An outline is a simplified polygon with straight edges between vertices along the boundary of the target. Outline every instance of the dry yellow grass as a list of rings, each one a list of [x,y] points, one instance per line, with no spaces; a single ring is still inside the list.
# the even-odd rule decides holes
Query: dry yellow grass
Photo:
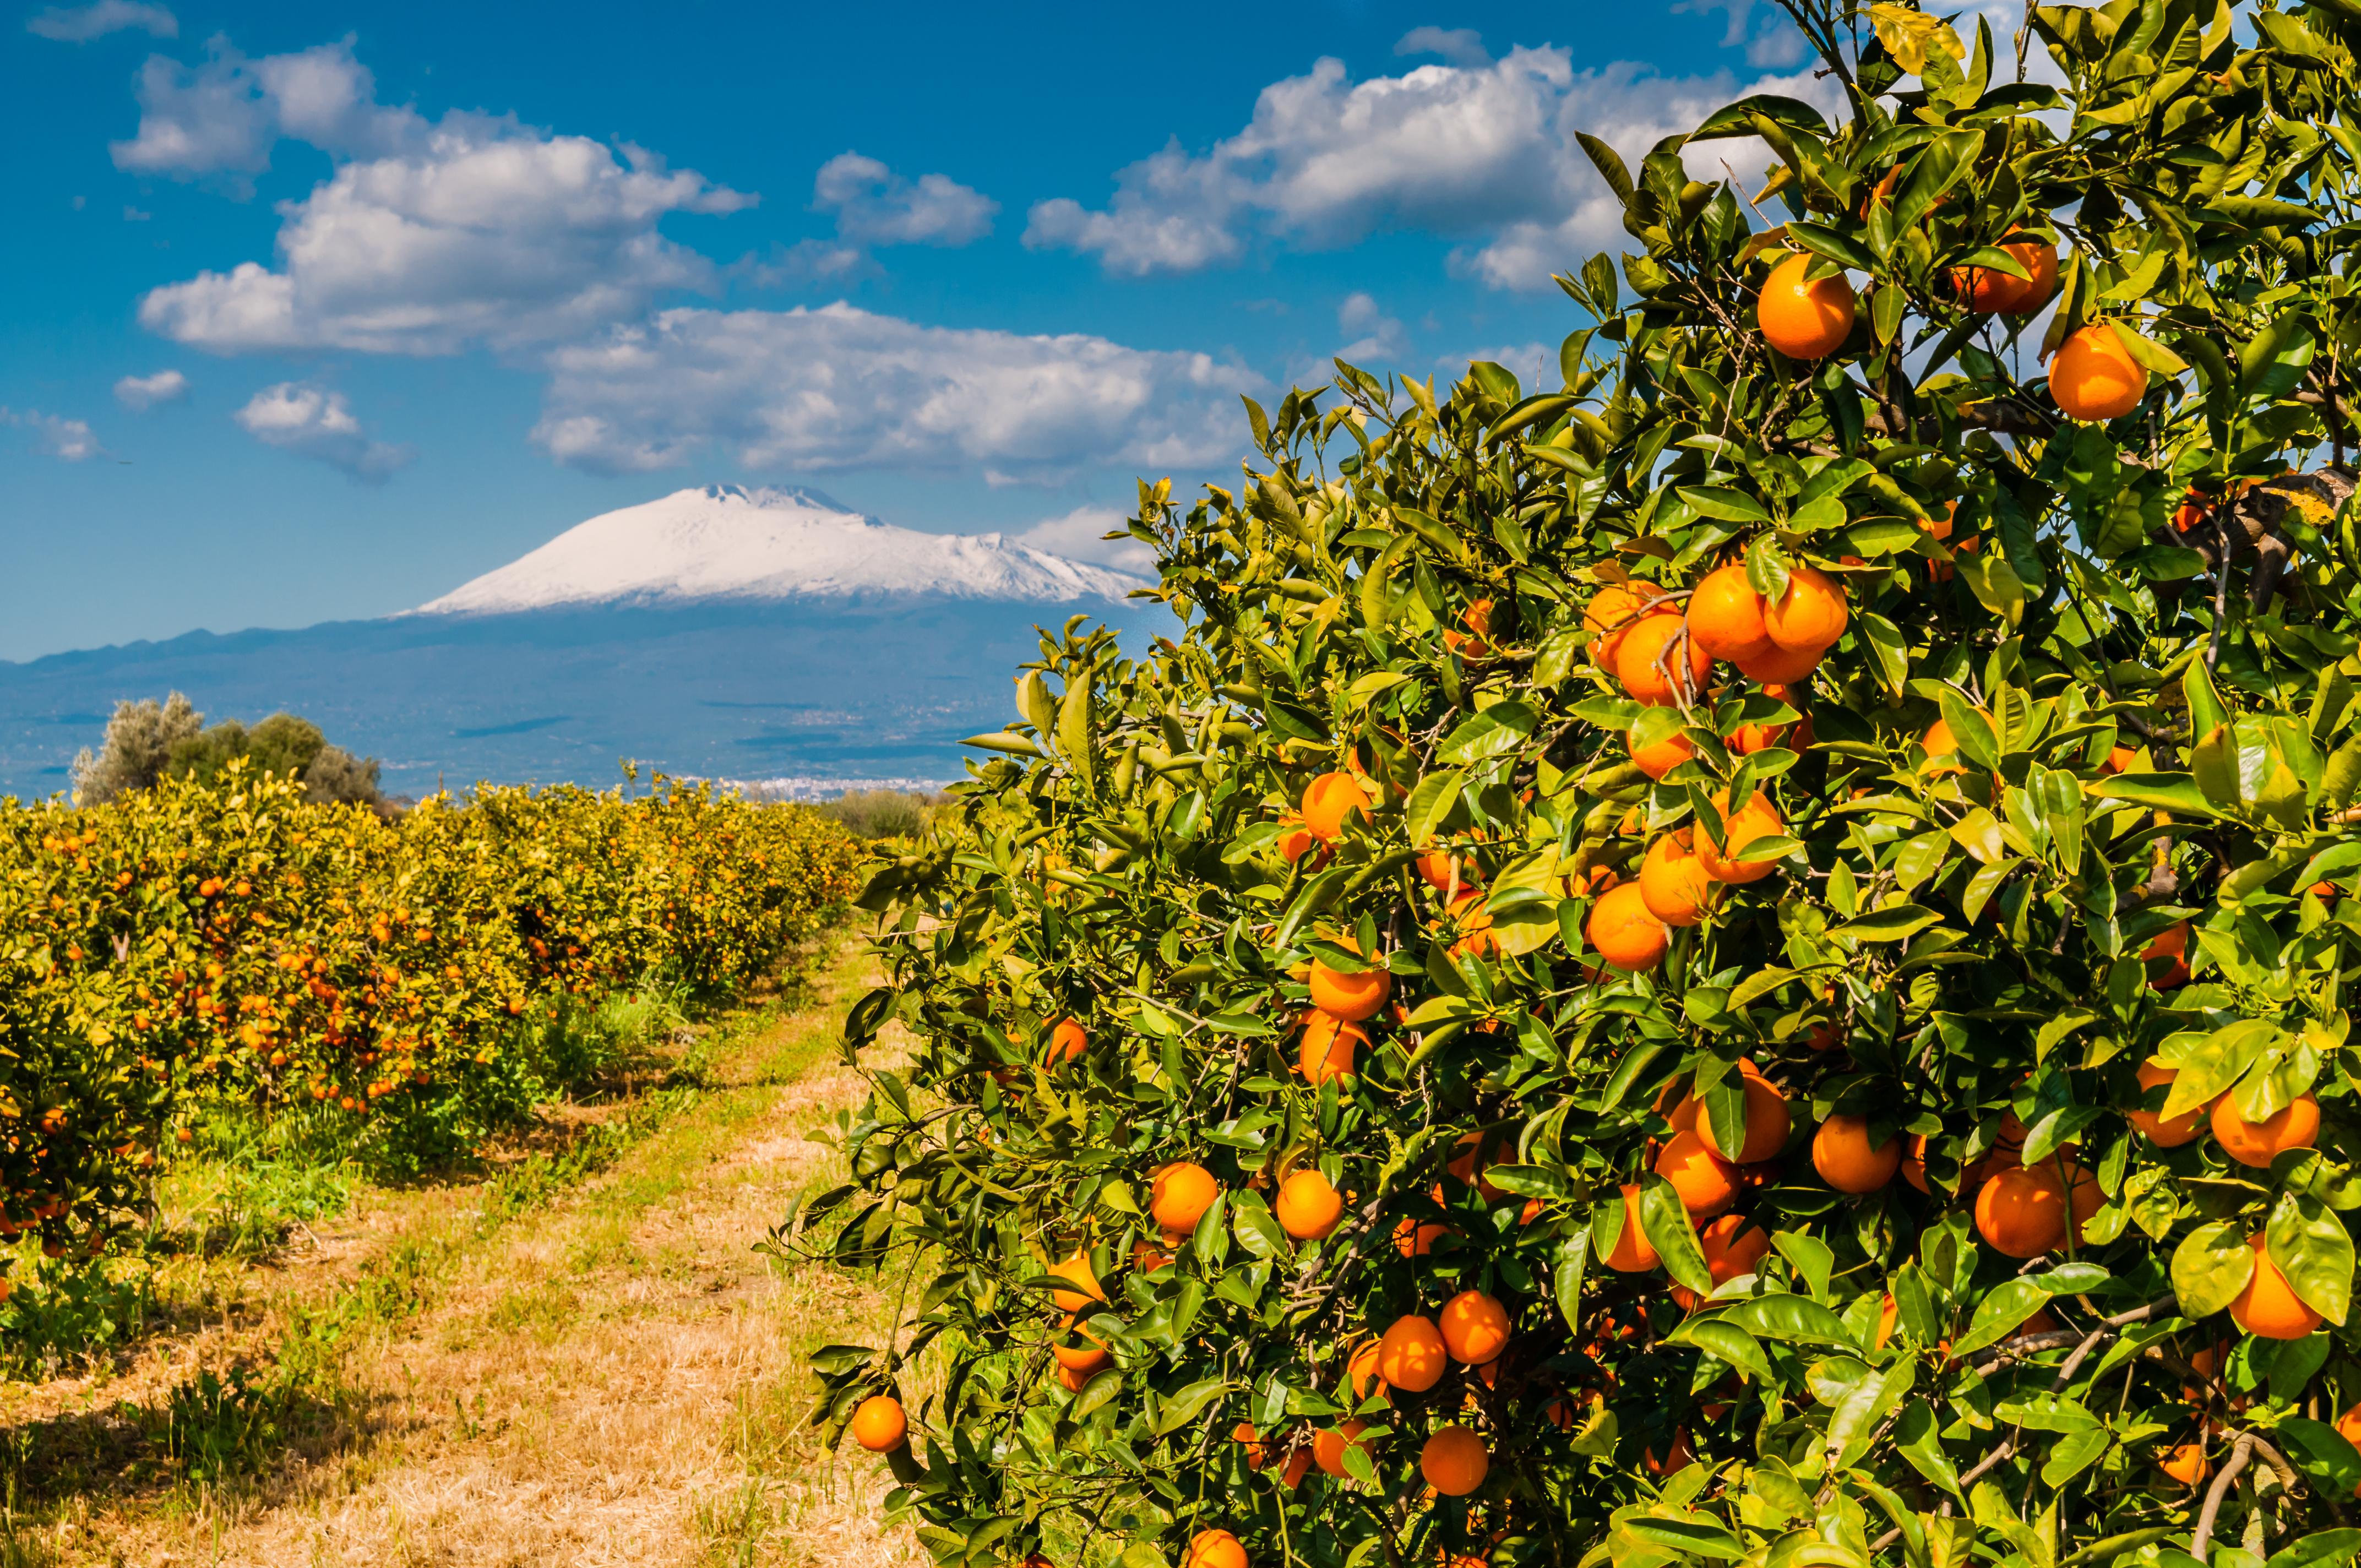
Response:
[[[223,1282],[221,1320],[166,1337],[113,1373],[16,1391],[6,1416],[51,1423],[154,1399],[195,1366],[266,1354],[304,1311],[317,1314],[404,1256],[420,1260],[423,1310],[373,1318],[337,1352],[347,1398],[252,1486],[67,1497],[19,1545],[64,1563],[283,1564],[797,1564],[889,1568],[925,1560],[906,1530],[883,1529],[884,1466],[854,1448],[829,1456],[799,1422],[810,1398],[802,1355],[818,1343],[866,1341],[885,1312],[866,1284],[818,1266],[779,1266],[750,1250],[799,1190],[842,1179],[840,1157],[803,1135],[864,1092],[829,1049],[844,1008],[874,972],[856,940],[834,951],[798,1009],[718,1056],[706,1091],[598,1177],[500,1226],[478,1223],[479,1188],[364,1193],[362,1207],[284,1263]]]

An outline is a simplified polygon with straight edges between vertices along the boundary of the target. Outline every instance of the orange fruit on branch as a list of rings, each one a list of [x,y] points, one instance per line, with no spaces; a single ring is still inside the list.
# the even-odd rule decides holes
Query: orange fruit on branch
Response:
[[[2208,1109],[2201,1104],[2166,1122],[2158,1112],[2136,1109],[2128,1114],[2132,1124],[2152,1142],[2164,1148],[2183,1146],[2200,1135],[2207,1125]],[[2142,1063],[2137,1069],[2137,1081],[2142,1091],[2159,1087],[2169,1088],[2178,1078],[2179,1070],[2150,1060]]]
[[[1975,1224],[1985,1241],[2006,1256],[2027,1260],[2052,1250],[2065,1240],[2068,1219],[2065,1190],[2056,1172],[2046,1166],[2032,1168],[2014,1166],[1988,1177],[1977,1193],[1974,1205]]]
[[[1359,1023],[1376,1014],[1383,1006],[1390,992],[1390,975],[1381,962],[1354,974],[1337,971],[1315,957],[1309,974],[1310,1001],[1314,1007],[1345,1022]],[[1358,940],[1352,932],[1340,932],[1329,938],[1336,945],[1358,954]]]
[[[1250,1568],[1249,1558],[1241,1542],[1228,1530],[1212,1530],[1199,1532],[1191,1539],[1182,1568]]]
[[[1060,1061],[1071,1062],[1079,1058],[1084,1054],[1088,1045],[1088,1035],[1077,1020],[1070,1016],[1059,1022],[1051,1032],[1048,1060],[1052,1065]]]
[[[1668,927],[1684,927],[1697,924],[1719,896],[1719,886],[1690,848],[1691,830],[1685,827],[1661,836],[1646,853],[1637,883],[1648,912]]]
[[[1605,1257],[1608,1266],[1620,1272],[1644,1272],[1654,1269],[1660,1262],[1659,1255],[1642,1231],[1639,1209],[1641,1188],[1635,1184],[1625,1184],[1621,1189],[1624,1204],[1623,1225],[1617,1240]]]
[[[1634,729],[1626,736],[1631,762],[1653,780],[1662,781],[1672,770],[1696,757],[1696,747],[1684,733],[1676,730],[1662,740],[1643,746],[1635,742],[1638,731]]]
[[[1815,1168],[1830,1187],[1839,1191],[1857,1195],[1878,1191],[1890,1183],[1900,1166],[1904,1151],[1899,1135],[1890,1135],[1883,1143],[1872,1146],[1867,1117],[1839,1113],[1824,1121],[1813,1138],[1812,1154]]]
[[[1627,973],[1653,969],[1662,959],[1669,944],[1669,930],[1648,909],[1642,890],[1636,882],[1610,888],[1594,902],[1585,930],[1586,938],[1608,963]]]
[[[855,1441],[863,1448],[875,1453],[889,1452],[901,1446],[906,1437],[906,1417],[899,1401],[890,1396],[877,1395],[864,1400],[855,1409],[849,1429]]]
[[[1303,827],[1315,838],[1329,842],[1340,837],[1345,820],[1356,814],[1367,820],[1369,807],[1368,796],[1360,780],[1347,772],[1332,772],[1314,778],[1305,788],[1301,809]]]
[[[1848,596],[1843,585],[1815,567],[1801,565],[1791,567],[1787,586],[1778,598],[1766,604],[1763,619],[1768,638],[1780,648],[1795,652],[1820,652],[1841,638],[1849,620]]]
[[[1078,1248],[1073,1254],[1047,1271],[1051,1277],[1065,1280],[1075,1288],[1052,1290],[1052,1300],[1060,1310],[1074,1313],[1086,1310],[1093,1302],[1104,1303],[1107,1298],[1091,1266],[1086,1251]]]
[[[1615,673],[1630,697],[1651,706],[1684,706],[1696,700],[1711,672],[1712,656],[1686,634],[1684,617],[1670,611],[1644,616],[1625,635],[1616,655]]]
[[[2257,1231],[2246,1243],[2253,1255],[2253,1271],[2247,1283],[2230,1304],[2231,1316],[2242,1330],[2259,1337],[2279,1340],[2303,1339],[2322,1324],[2323,1319],[2296,1295],[2283,1273],[2268,1255],[2264,1234]]]
[[[1299,1069],[1315,1088],[1334,1078],[1354,1074],[1356,1047],[1369,1044],[1369,1036],[1360,1024],[1345,1020],[1317,1008],[1308,1008],[1303,1015],[1303,1032],[1299,1056]]]
[[[1449,1354],[1443,1337],[1434,1321],[1422,1315],[1411,1314],[1396,1320],[1379,1338],[1377,1363],[1378,1372],[1389,1387],[1416,1393],[1431,1389],[1449,1367]]]
[[[1693,589],[1685,610],[1691,641],[1713,658],[1735,661],[1763,652],[1772,641],[1764,621],[1764,600],[1751,586],[1743,563],[1732,562],[1707,574]]]
[[[1110,1364],[1112,1355],[1105,1344],[1085,1330],[1078,1329],[1076,1318],[1069,1315],[1063,1325],[1060,1341],[1052,1344],[1052,1354],[1060,1365],[1071,1371],[1087,1376]],[[1066,1343],[1067,1336],[1076,1336],[1087,1343],[1080,1346]]]
[[[1496,1360],[1507,1344],[1511,1329],[1509,1315],[1499,1300],[1480,1291],[1467,1290],[1454,1297],[1442,1307],[1437,1321],[1447,1351],[1458,1362],[1480,1365]]]
[[[1273,1210],[1284,1232],[1300,1240],[1325,1237],[1342,1219],[1343,1199],[1332,1183],[1318,1170],[1304,1169],[1293,1172],[1280,1184]]]
[[[1810,360],[1824,357],[1840,346],[1850,333],[1857,311],[1857,293],[1840,271],[1814,280],[1806,277],[1818,258],[1806,253],[1795,253],[1776,263],[1766,279],[1758,300],[1758,322],[1765,340],[1789,358]]]
[[[1758,839],[1784,835],[1784,820],[1758,788],[1735,813],[1729,808],[1727,791],[1717,792],[1710,799],[1722,817],[1728,848],[1700,828],[1697,839],[1697,855],[1708,874],[1725,883],[1746,883],[1769,876],[1777,867],[1774,860],[1746,861],[1734,859]]]
[[[1734,1164],[1750,1165],[1773,1158],[1785,1146],[1791,1125],[1788,1105],[1781,1092],[1747,1062],[1741,1064],[1741,1080],[1743,1091],[1746,1124],[1742,1144],[1733,1152],[1728,1146],[1732,1140],[1716,1135],[1708,1104],[1700,1099],[1697,1124],[1697,1136],[1708,1150]]]
[[[1427,1440],[1421,1453],[1421,1472],[1426,1483],[1446,1497],[1465,1497],[1481,1486],[1488,1471],[1488,1452],[1479,1435],[1456,1424],[1441,1428]]]
[[[1151,1216],[1169,1234],[1183,1236],[1191,1232],[1223,1190],[1222,1184],[1203,1167],[1189,1162],[1180,1162],[1161,1168],[1152,1179]]]
[[[1596,595],[1585,610],[1585,626],[1597,634],[1590,645],[1592,658],[1598,668],[1611,674],[1616,670],[1618,654],[1627,633],[1647,611],[1650,602],[1665,597],[1665,590],[1655,584],[1635,578],[1626,583],[1608,585]]]
[[[2147,371],[2125,345],[2115,326],[2103,321],[2081,327],[2067,338],[2051,363],[2049,389],[2059,409],[2071,419],[2100,422],[2120,417],[2137,405],[2147,391]]]
[[[1804,682],[1817,670],[1825,655],[1825,649],[1785,649],[1773,642],[1764,652],[1733,661],[1741,674],[1765,686]]]
[[[1668,1140],[1654,1160],[1654,1170],[1671,1182],[1691,1217],[1716,1215],[1735,1201],[1738,1190],[1736,1173],[1695,1131],[1681,1131]]]
[[[2276,1155],[2287,1149],[2312,1147],[2319,1132],[2321,1119],[2317,1099],[2308,1091],[2260,1123],[2248,1123],[2235,1106],[2232,1096],[2224,1093],[2213,1103],[2209,1123],[2224,1153],[2243,1165],[2267,1168]]]
[[[1323,1472],[1332,1476],[1342,1478],[1348,1475],[1345,1457],[1348,1447],[1358,1447],[1366,1456],[1374,1459],[1371,1444],[1360,1438],[1368,1427],[1363,1420],[1348,1419],[1334,1429],[1322,1431],[1314,1436],[1312,1452],[1313,1461]]]

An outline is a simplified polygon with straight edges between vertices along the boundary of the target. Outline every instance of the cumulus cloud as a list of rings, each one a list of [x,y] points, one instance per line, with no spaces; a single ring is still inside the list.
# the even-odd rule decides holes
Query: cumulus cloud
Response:
[[[101,455],[104,451],[88,422],[45,414],[37,410],[16,411],[0,405],[0,424],[29,430],[39,451],[66,462],[82,462]]]
[[[1013,542],[1060,556],[1099,564],[1150,578],[1155,575],[1156,552],[1134,537],[1108,541],[1104,534],[1126,527],[1126,516],[1123,510],[1104,506],[1084,506],[1063,515],[1043,521],[1008,536]]]
[[[1484,47],[1479,32],[1470,28],[1446,29],[1431,25],[1412,29],[1396,43],[1393,52],[1397,57],[1433,53],[1442,57],[1454,65],[1477,67],[1489,66],[1492,59]]]
[[[59,41],[81,43],[125,30],[142,30],[158,38],[177,38],[178,23],[173,14],[162,5],[138,3],[135,0],[96,0],[92,4],[77,6],[49,6],[26,22],[27,30],[38,36]]]
[[[940,173],[925,174],[912,183],[878,160],[848,150],[825,163],[815,179],[814,211],[834,213],[839,238],[856,246],[919,244],[952,247],[962,247],[988,234],[999,203]]]
[[[1474,39],[1423,28],[1402,40],[1466,60],[1353,83],[1336,59],[1263,89],[1248,126],[1197,157],[1175,143],[1119,172],[1110,205],[1096,212],[1063,197],[1033,207],[1024,243],[1093,253],[1110,274],[1185,272],[1236,258],[1256,236],[1312,247],[1346,246],[1384,229],[1417,229],[1466,237],[1455,269],[1499,289],[1546,288],[1550,272],[1620,235],[1620,210],[1576,140],[1577,131],[1600,136],[1633,163],[1662,137],[1685,130],[1744,91],[1777,92],[1836,108],[1838,90],[1806,72],[1741,83],[1730,72],[1667,79],[1633,61],[1576,71],[1565,48],[1516,48],[1500,60],[1477,63]],[[1765,160],[1758,143],[1702,143],[1686,156],[1700,176],[1720,177],[1724,161],[1753,177]]]
[[[1235,449],[1236,395],[1262,389],[1261,378],[1240,366],[1195,353],[1141,351],[1087,334],[1029,336],[997,331],[923,326],[838,302],[817,310],[726,313],[684,307],[549,353],[552,379],[533,438],[559,461],[601,472],[636,472],[678,466],[718,447],[749,467],[816,470],[873,466],[944,469],[982,464],[989,473],[1024,482],[1056,482],[1082,466],[1117,463],[1159,471],[1215,463]]]
[[[233,415],[238,424],[263,444],[324,463],[364,483],[379,483],[415,458],[413,448],[393,445],[371,440],[350,411],[346,394],[306,384],[288,382],[263,389]]]
[[[134,89],[143,114],[135,137],[110,145],[114,162],[121,170],[183,181],[223,176],[239,192],[251,190],[250,176],[268,168],[272,149],[280,139],[302,140],[338,156],[392,156],[423,143],[430,127],[413,110],[377,105],[373,76],[351,53],[350,39],[250,61],[219,37],[207,44],[207,59],[194,69],[159,54],[146,60]]]
[[[1338,310],[1338,330],[1354,339],[1336,350],[1334,356],[1362,367],[1400,360],[1408,351],[1408,336],[1400,320],[1386,314],[1373,296],[1365,291],[1356,291],[1344,301]]]
[[[1809,42],[1786,16],[1773,5],[1753,0],[1674,0],[1673,14],[1724,14],[1727,22],[1720,47],[1728,49],[1744,48],[1749,65],[1789,69],[1802,62],[1809,51]]]
[[[113,392],[118,403],[135,411],[143,411],[164,403],[184,400],[188,394],[190,383],[184,374],[175,369],[168,369],[145,377],[126,376],[114,384]]]

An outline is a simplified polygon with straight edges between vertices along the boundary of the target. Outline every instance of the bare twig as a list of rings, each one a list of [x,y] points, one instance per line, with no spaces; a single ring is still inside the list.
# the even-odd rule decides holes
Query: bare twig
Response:
[[[2192,1533],[2191,1552],[2202,1565],[2206,1563],[2210,1540],[2223,1502],[2231,1486],[2250,1462],[2257,1441],[2252,1432],[2241,1433],[2234,1444],[2229,1457],[2213,1482]]]

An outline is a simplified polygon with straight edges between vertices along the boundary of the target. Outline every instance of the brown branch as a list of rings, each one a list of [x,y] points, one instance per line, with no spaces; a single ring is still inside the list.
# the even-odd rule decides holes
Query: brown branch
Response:
[[[2222,1504],[2231,1486],[2250,1462],[2257,1441],[2252,1433],[2241,1433],[2222,1470],[2214,1478],[2192,1533],[2191,1552],[2202,1565],[2206,1563],[2210,1541]]]

